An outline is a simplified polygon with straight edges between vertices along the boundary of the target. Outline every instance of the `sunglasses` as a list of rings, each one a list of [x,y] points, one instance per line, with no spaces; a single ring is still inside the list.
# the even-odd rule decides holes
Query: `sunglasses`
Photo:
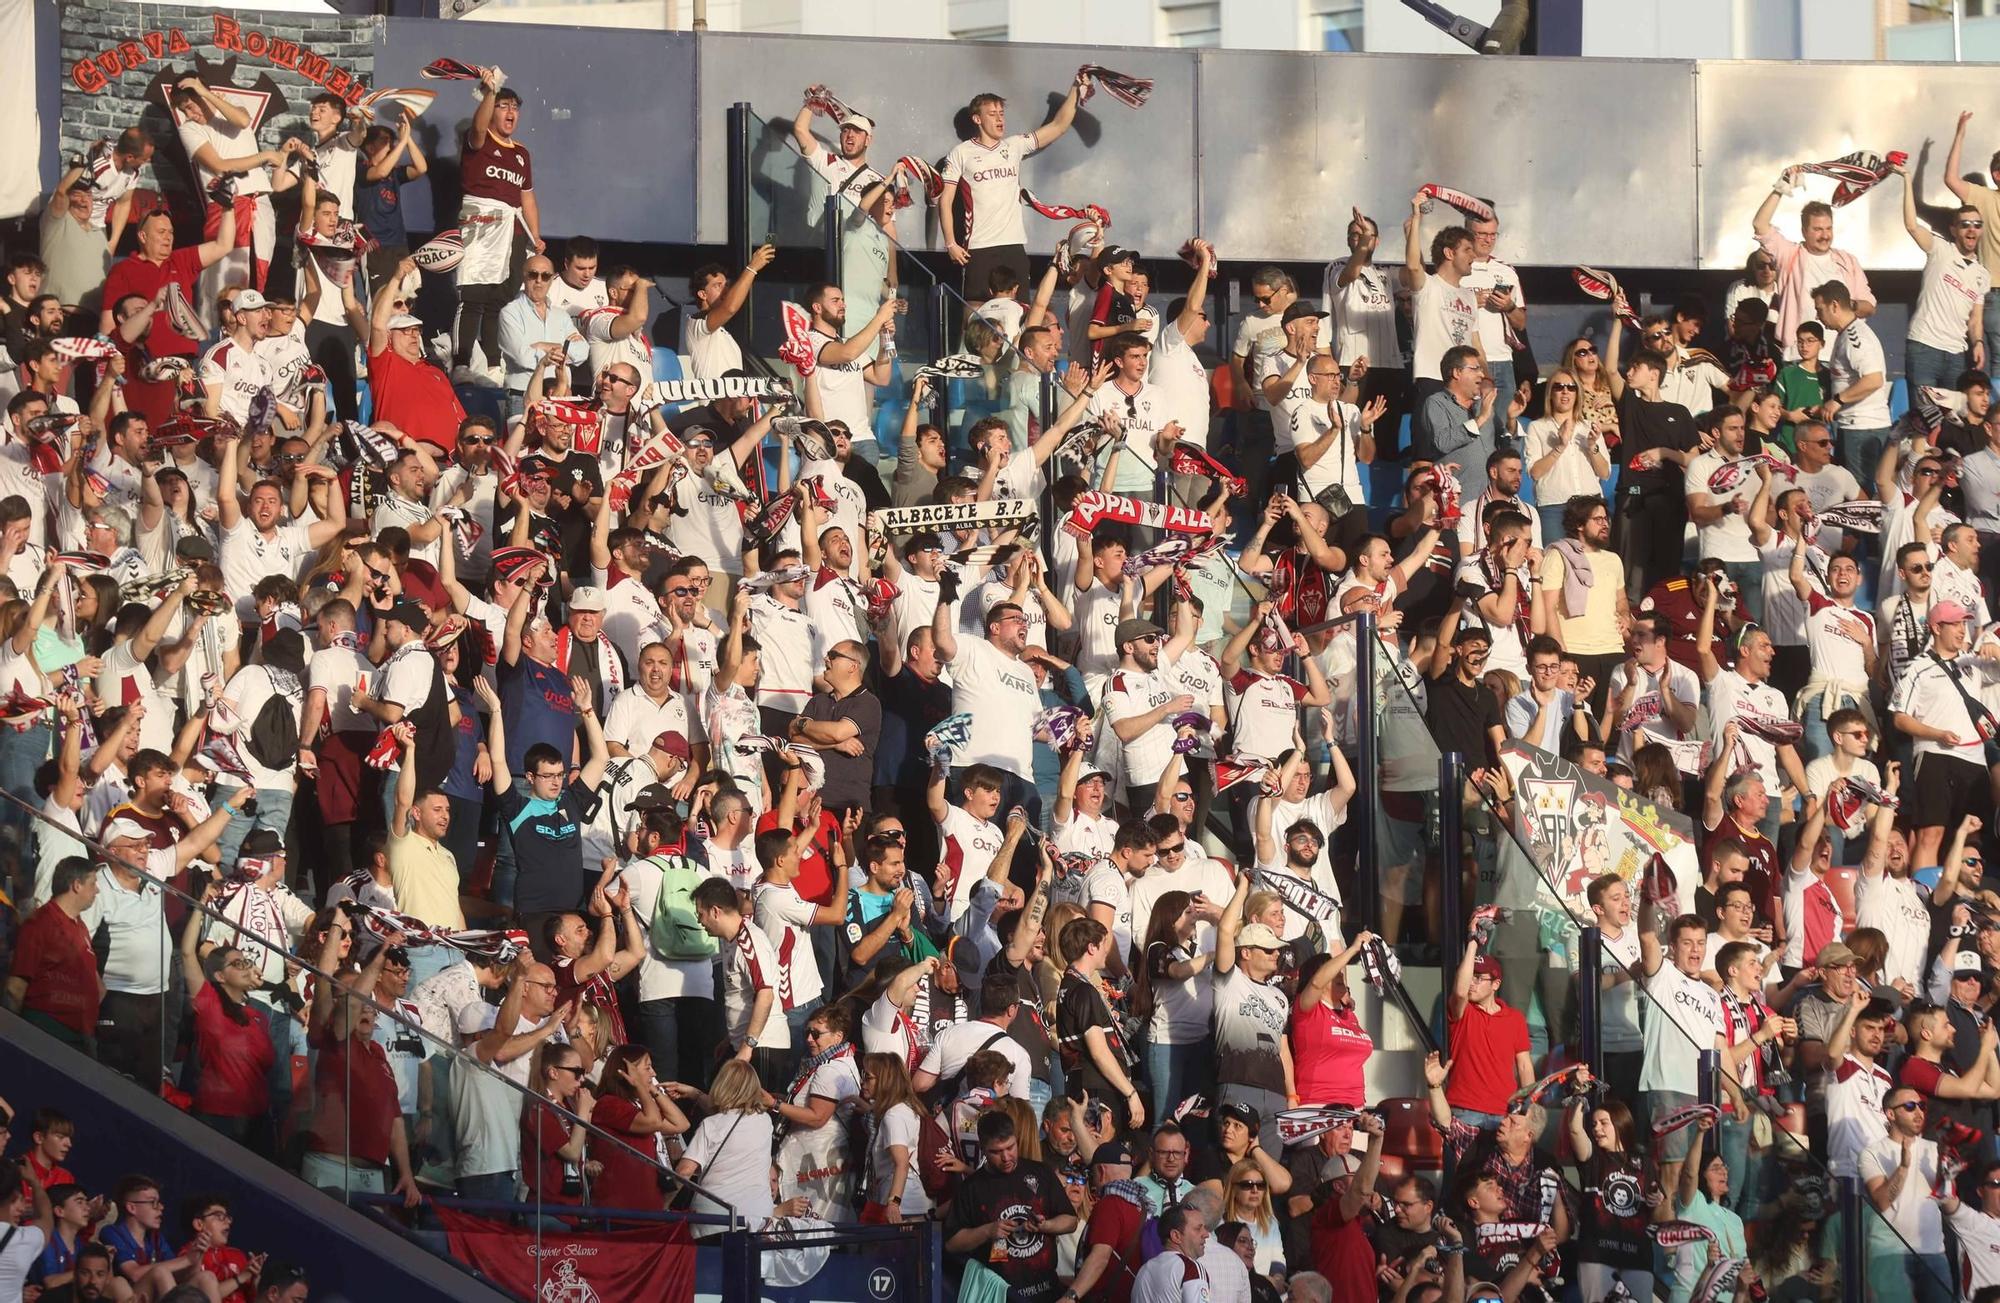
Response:
[[[1564,392],[1576,392],[1578,388],[1577,384],[1566,382],[1553,382],[1550,387],[1553,391]]]
[[[1169,846],[1157,846],[1157,854],[1163,857],[1185,855],[1185,843],[1180,843]]]
[[[603,383],[614,383],[636,388],[636,381],[628,377],[618,374],[607,374],[602,377]]]
[[[1975,220],[1971,221],[1962,221],[1957,223],[1958,229],[1978,230],[1983,229],[1984,225],[1983,221]]]
[[[1905,1112],[1916,1112],[1923,1111],[1925,1107],[1924,1103],[1920,1101],[1906,1101],[1888,1106],[1893,1109]]]
[[[554,273],[550,272],[526,272],[524,279],[528,281],[549,281],[554,279]]]
[[[1573,351],[1573,356],[1595,355],[1596,351],[1593,346],[1584,345],[1577,348]]]
[[[1907,572],[1913,574],[1919,574],[1930,573],[1932,569],[1931,565],[1927,563],[1919,564],[1912,563],[1905,567]]]

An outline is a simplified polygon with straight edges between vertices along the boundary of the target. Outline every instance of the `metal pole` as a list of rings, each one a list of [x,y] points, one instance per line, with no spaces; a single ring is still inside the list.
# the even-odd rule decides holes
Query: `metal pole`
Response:
[[[944,285],[936,283],[931,288],[932,326],[932,357],[944,357],[952,351],[948,329],[951,314],[949,307],[950,294]],[[951,380],[940,380],[937,386],[940,398],[939,424],[949,450],[951,444]]]
[[[1953,61],[1958,64],[1963,61],[1962,36],[1962,20],[1963,0],[1950,0],[1951,7]]]
[[[728,199],[728,240],[732,266],[747,265],[752,247],[750,240],[751,128],[753,113],[749,102],[732,103],[728,111],[728,146],[727,169]],[[698,9],[697,26],[704,21]]]
[[[1722,1106],[1725,1102],[1720,1096],[1718,1077],[1720,1066],[1719,1052],[1711,1048],[1700,1051],[1698,1055],[1698,1102],[1707,1105]],[[1719,1146],[1719,1133],[1716,1140]]]
[[[1356,685],[1357,757],[1355,768],[1358,798],[1366,815],[1357,821],[1357,884],[1369,930],[1378,932],[1381,924],[1381,899],[1377,850],[1377,819],[1379,811],[1379,763],[1376,718],[1376,621],[1372,612],[1362,611],[1356,619],[1354,633],[1357,643]]]
[[[1438,792],[1440,827],[1440,965],[1443,972],[1449,974],[1456,969],[1460,953],[1458,939],[1466,934],[1461,897],[1464,857],[1463,823],[1464,759],[1462,753],[1453,752],[1440,755],[1438,766]]]
[[[828,195],[824,202],[825,280],[834,285],[843,285],[841,241],[840,236],[842,220],[841,200],[838,194]]]
[[[1055,475],[1053,471],[1043,477],[1040,514],[1044,521],[1052,522],[1051,527],[1043,529],[1039,540],[1045,571],[1053,575],[1056,569],[1056,561],[1053,549],[1056,511],[1053,484]],[[1054,368],[1040,376],[1038,392],[1039,430],[1046,431],[1059,416],[1057,395],[1061,390]]]
[[[707,0],[692,0],[692,28],[697,31],[706,30],[708,26],[707,7]]]
[[[1579,1059],[1586,1064],[1593,1078],[1603,1080],[1603,1053],[1600,1021],[1601,1015],[1603,941],[1600,929],[1593,925],[1582,928],[1580,935],[1578,977]]]
[[[1863,1221],[1865,1214],[1861,1183],[1856,1176],[1835,1177],[1841,1218],[1840,1255],[1839,1267],[1842,1303],[1866,1303],[1868,1293],[1865,1280],[1866,1234]]]

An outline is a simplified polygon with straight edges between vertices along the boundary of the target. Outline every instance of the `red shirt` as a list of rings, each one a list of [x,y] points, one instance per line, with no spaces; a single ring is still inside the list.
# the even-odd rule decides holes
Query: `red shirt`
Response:
[[[533,189],[531,160],[528,150],[519,142],[501,146],[493,133],[488,130],[480,147],[474,148],[468,143],[461,148],[461,173],[462,193],[469,196],[498,201],[518,209],[523,206],[523,193]]]
[[[566,1161],[557,1153],[569,1143],[571,1123],[551,1102],[539,1101],[524,1108],[521,1115],[520,1132],[521,1136],[520,1171],[532,1197],[538,1197],[542,1202],[580,1203],[578,1194],[564,1192]]]
[[[1769,925],[1782,915],[1782,877],[1775,845],[1754,825],[1746,829],[1726,812],[1715,828],[1705,833],[1702,860],[1705,877],[1712,867],[1715,848],[1723,840],[1733,840],[1741,844],[1748,861],[1743,881],[1750,890],[1759,923]]]
[[[621,1097],[606,1094],[595,1101],[591,1122],[621,1144],[594,1144],[590,1156],[602,1163],[602,1171],[591,1191],[594,1206],[649,1211],[663,1206],[663,1195],[659,1185],[657,1169],[642,1156],[656,1153],[654,1135],[633,1132],[629,1129],[640,1113],[637,1105]]]
[[[465,412],[445,372],[427,362],[410,362],[388,347],[368,358],[370,384],[376,421],[390,424],[419,441],[429,443],[449,453],[455,452],[458,428],[465,418]]]
[[[268,1074],[275,1060],[266,1011],[251,1004],[240,1005],[241,1023],[232,1017],[214,983],[205,984],[193,1001],[196,1045],[200,1074],[195,1091],[193,1108],[198,1112],[224,1117],[255,1117],[269,1110]]]
[[[1342,1219],[1338,1193],[1328,1197],[1313,1214],[1309,1230],[1309,1246],[1313,1269],[1326,1278],[1332,1287],[1332,1298],[1366,1300],[1378,1297],[1375,1253],[1361,1223],[1370,1216],[1364,1203],[1362,1213],[1352,1220]]]
[[[180,285],[191,303],[198,301],[197,285],[203,270],[197,246],[186,246],[174,250],[163,263],[155,263],[136,255],[120,260],[108,273],[103,290],[104,307],[113,308],[124,297],[138,296],[150,301],[166,283],[172,282]],[[163,309],[154,314],[144,344],[147,354],[154,358],[173,355],[188,356],[199,352],[199,344],[174,328],[170,313]],[[162,386],[172,393],[170,385]]]
[[[1293,1009],[1291,1032],[1300,1105],[1332,1104],[1359,1108],[1365,1104],[1364,1067],[1374,1045],[1352,1009],[1335,1009],[1331,1001],[1323,999],[1310,1010]]]
[[[1490,1015],[1468,1000],[1461,1015],[1449,1024],[1449,1059],[1455,1061],[1447,1089],[1448,1101],[1454,1109],[1466,1109],[1489,1114],[1504,1113],[1516,1085],[1516,1055],[1531,1048],[1525,1016],[1502,1001]]]
[[[1140,1239],[1145,1210],[1125,1198],[1105,1197],[1098,1200],[1090,1214],[1079,1259],[1095,1246],[1106,1245],[1112,1249],[1112,1263],[1086,1298],[1087,1303],[1129,1303],[1135,1271],[1141,1262]]]
[[[249,1258],[246,1252],[232,1246],[224,1245],[211,1248],[202,1256],[201,1267],[215,1276],[218,1282],[231,1280],[248,1268]],[[249,1285],[233,1285],[221,1295],[226,1298],[239,1291],[247,1294]],[[179,1254],[186,1255],[193,1246],[192,1241],[180,1247]]]
[[[816,836],[801,849],[799,872],[793,884],[801,898],[822,905],[831,902],[834,885],[829,849],[840,840],[841,822],[831,814],[822,809]],[[770,810],[759,816],[754,830],[761,833],[778,827],[776,810]]]
[[[316,1152],[349,1156],[354,1163],[387,1165],[393,1124],[400,1118],[399,1090],[382,1044],[354,1033],[344,1040],[335,1040],[328,1029],[322,1029],[310,1038],[318,1054],[315,1064],[314,1081],[316,1103],[308,1148]]]
[[[40,1013],[84,1037],[94,1036],[101,996],[97,968],[88,930],[51,901],[36,910],[20,928],[10,976],[28,983],[21,1011]]]

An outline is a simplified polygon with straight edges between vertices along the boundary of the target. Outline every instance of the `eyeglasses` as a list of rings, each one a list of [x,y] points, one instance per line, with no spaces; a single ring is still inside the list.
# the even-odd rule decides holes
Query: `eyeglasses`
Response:
[[[202,1212],[197,1220],[221,1220],[227,1222],[233,1222],[233,1215],[228,1210],[218,1208]]]
[[[1428,1200],[1419,1198],[1407,1200],[1392,1199],[1392,1205],[1398,1208],[1409,1209],[1418,1208],[1429,1202]]]
[[[1329,378],[1338,378],[1341,373],[1337,370],[1321,370],[1308,372],[1308,379]]]
[[[553,280],[554,276],[554,272],[545,272],[532,271],[525,273],[524,279],[531,282],[548,281]]]
[[[565,770],[559,769],[555,771],[539,771],[528,776],[535,781],[559,780],[565,775]]]
[[[530,979],[525,981],[525,985],[544,988],[548,989],[552,991],[557,989],[557,985],[554,981]]]
[[[1575,392],[1579,389],[1576,384],[1568,382],[1553,382],[1550,387],[1552,391],[1563,392]]]
[[[1921,574],[1930,573],[1932,569],[1931,565],[1927,563],[1910,563],[1905,566],[1906,573],[1915,574]]]
[[[226,962],[225,968],[238,968],[248,970],[253,970],[257,968],[256,964],[248,958],[239,955]]]

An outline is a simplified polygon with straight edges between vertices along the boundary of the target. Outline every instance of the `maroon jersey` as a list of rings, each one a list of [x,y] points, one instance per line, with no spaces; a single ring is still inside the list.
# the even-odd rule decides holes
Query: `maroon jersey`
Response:
[[[504,203],[517,208],[521,206],[523,193],[533,189],[530,154],[526,147],[517,142],[503,146],[490,131],[485,134],[484,144],[474,149],[468,142],[461,152],[461,182],[464,195]]]

